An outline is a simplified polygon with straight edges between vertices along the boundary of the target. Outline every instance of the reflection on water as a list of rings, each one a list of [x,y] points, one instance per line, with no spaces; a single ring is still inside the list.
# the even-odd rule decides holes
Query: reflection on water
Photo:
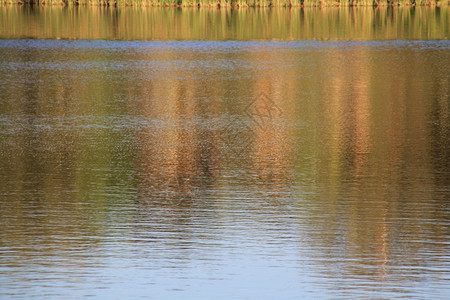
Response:
[[[235,298],[362,297],[367,298],[418,297],[445,298],[449,290],[449,130],[450,42],[444,42],[196,42],[4,41],[0,43],[0,270],[0,295],[51,298],[75,298],[81,296],[179,298]]]
[[[288,9],[283,8],[234,9],[182,8],[128,7],[114,9],[98,7],[71,7],[45,6],[41,7],[19,6],[4,6],[0,5],[0,38],[67,39],[139,40],[306,40],[350,40],[389,40],[406,39],[422,40],[450,38],[450,6],[436,7],[371,7],[357,8],[347,7],[309,8],[305,9],[297,8]]]

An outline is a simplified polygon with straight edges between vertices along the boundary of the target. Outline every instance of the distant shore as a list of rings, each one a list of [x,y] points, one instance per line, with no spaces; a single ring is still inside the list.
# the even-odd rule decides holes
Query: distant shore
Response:
[[[398,6],[447,6],[450,2],[450,0],[363,0],[221,0],[162,0],[0,0],[0,5],[11,4],[16,5],[51,6],[93,6],[116,7],[130,6],[139,7],[176,7],[180,8],[185,7],[203,7],[220,8],[271,7],[367,7],[371,6],[375,7]]]

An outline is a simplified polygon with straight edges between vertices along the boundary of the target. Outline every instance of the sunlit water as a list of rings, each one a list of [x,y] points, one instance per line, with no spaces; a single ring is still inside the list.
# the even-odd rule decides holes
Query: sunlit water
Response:
[[[160,42],[1,40],[0,47],[0,298],[14,297],[72,299],[90,295],[98,298],[195,299],[408,298],[446,299],[450,294],[450,218],[449,145],[450,41],[287,42],[216,42],[212,41]]]

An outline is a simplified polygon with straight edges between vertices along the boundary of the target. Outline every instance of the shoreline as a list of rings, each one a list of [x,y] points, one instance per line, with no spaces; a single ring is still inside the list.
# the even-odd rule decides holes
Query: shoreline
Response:
[[[249,0],[224,0],[220,1],[216,0],[197,0],[193,1],[181,0],[0,0],[0,6],[5,5],[11,5],[35,7],[53,6],[57,6],[104,7],[112,8],[121,7],[157,7],[180,8],[212,8],[219,9],[223,8],[228,9],[253,8],[284,8],[329,7],[402,7],[427,6],[436,7],[447,6],[450,2],[450,0],[438,1],[440,0],[348,0]]]

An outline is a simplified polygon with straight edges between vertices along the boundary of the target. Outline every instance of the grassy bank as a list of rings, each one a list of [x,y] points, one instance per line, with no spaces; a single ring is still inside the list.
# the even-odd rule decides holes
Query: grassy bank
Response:
[[[49,5],[60,5],[111,6],[163,6],[186,7],[230,7],[234,8],[245,7],[310,7],[333,6],[413,6],[420,5],[437,6],[448,5],[450,0],[0,0],[0,3],[7,4]]]

